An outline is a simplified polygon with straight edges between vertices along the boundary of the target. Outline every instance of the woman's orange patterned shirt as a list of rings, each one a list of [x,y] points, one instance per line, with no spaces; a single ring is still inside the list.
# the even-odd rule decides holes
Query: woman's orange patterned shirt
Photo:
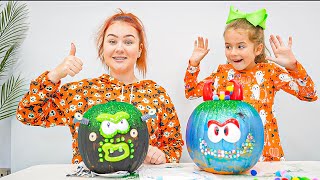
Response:
[[[86,79],[76,82],[66,83],[59,88],[61,81],[54,83],[48,79],[48,70],[31,82],[30,89],[19,103],[16,116],[18,120],[25,124],[33,126],[51,127],[56,126],[68,126],[72,135],[72,140],[73,156],[72,163],[78,163],[82,161],[78,147],[78,130],[80,123],[73,123],[74,114],[78,112],[82,114],[94,105],[114,100],[119,101],[127,102],[132,104],[140,110],[145,115],[151,111],[156,111],[157,118],[150,118],[147,122],[150,137],[149,144],[157,147],[165,153],[166,158],[166,162],[179,162],[181,155],[184,142],[182,139],[179,120],[174,106],[170,98],[163,87],[160,86],[151,80],[142,80],[138,82],[130,84],[125,84],[105,74],[97,78],[90,79]]]
[[[258,112],[263,122],[265,138],[263,153],[259,161],[275,161],[284,160],[284,153],[280,142],[278,126],[274,113],[274,99],[276,92],[281,89],[291,94],[304,101],[315,101],[317,98],[317,94],[314,87],[314,83],[301,64],[297,61],[297,71],[292,71],[281,67],[274,63],[258,63],[253,69],[245,71],[246,70],[238,71],[229,64],[219,65],[218,69],[205,79],[197,83],[197,78],[200,71],[200,67],[194,67],[189,64],[186,72],[184,81],[185,83],[185,94],[186,98],[191,99],[197,98],[202,96],[202,90],[205,82],[209,80],[214,81],[212,89],[218,93],[221,91],[226,91],[226,86],[231,85],[227,83],[232,79],[233,79],[239,82],[243,88],[243,101],[252,105]]]

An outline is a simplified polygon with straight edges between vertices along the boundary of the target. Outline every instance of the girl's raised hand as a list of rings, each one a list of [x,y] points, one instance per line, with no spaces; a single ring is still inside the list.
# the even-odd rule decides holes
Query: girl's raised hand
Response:
[[[189,61],[191,66],[195,66],[195,67],[199,65],[201,60],[206,56],[210,49],[208,49],[208,39],[206,38],[204,43],[204,41],[203,37],[199,36],[197,41],[196,39],[194,43],[194,48],[191,58],[190,56],[190,61]]]
[[[292,38],[291,36],[289,37],[288,46],[285,46],[280,36],[278,34],[275,38],[274,35],[271,35],[269,40],[274,54],[276,58],[268,56],[265,58],[268,60],[270,60],[286,68],[291,70],[295,70],[296,68],[296,63],[297,61],[293,53],[291,48],[292,46]]]

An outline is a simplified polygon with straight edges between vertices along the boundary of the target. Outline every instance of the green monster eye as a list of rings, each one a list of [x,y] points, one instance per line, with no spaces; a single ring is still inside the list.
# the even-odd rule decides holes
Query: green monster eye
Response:
[[[127,120],[131,117],[130,116],[128,113],[122,111],[117,113],[113,115],[112,114],[104,113],[100,114],[96,119],[100,122],[101,122],[100,130],[100,134],[104,137],[107,138],[111,138],[117,134],[119,133],[121,134],[125,134],[130,130],[130,126]]]

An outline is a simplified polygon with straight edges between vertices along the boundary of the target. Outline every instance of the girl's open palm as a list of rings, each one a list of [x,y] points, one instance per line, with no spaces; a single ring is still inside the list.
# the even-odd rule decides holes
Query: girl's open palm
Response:
[[[201,60],[206,56],[210,49],[208,49],[208,39],[206,38],[204,43],[204,41],[203,37],[198,37],[198,40],[195,40],[194,45],[194,49],[192,55],[190,59],[190,64],[193,66],[197,66],[199,65]]]
[[[276,58],[268,56],[265,58],[268,60],[270,60],[286,68],[291,70],[295,70],[296,66],[296,61],[297,61],[293,53],[291,48],[292,46],[292,38],[291,36],[289,37],[288,46],[285,46],[280,36],[277,35],[275,38],[274,35],[271,35],[269,40],[274,54]]]

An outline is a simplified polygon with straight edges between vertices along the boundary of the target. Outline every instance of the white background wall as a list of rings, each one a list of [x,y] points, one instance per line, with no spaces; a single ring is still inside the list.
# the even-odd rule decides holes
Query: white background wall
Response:
[[[39,75],[46,70],[50,70],[57,66],[69,52],[70,43],[74,42],[77,47],[77,56],[83,60],[84,64],[83,70],[77,76],[64,78],[63,83],[101,75],[105,70],[98,59],[94,44],[94,38],[98,28],[107,17],[115,13],[117,8],[134,13],[143,21],[147,34],[149,51],[147,79],[152,79],[165,87],[176,107],[182,128],[183,137],[185,140],[185,130],[189,116],[195,107],[201,103],[201,99],[190,101],[184,97],[184,84],[183,79],[188,60],[193,50],[193,43],[198,34],[209,38],[209,46],[211,50],[202,63],[199,79],[206,77],[220,64],[225,62],[223,32],[230,5],[233,5],[241,11],[251,12],[261,8],[266,8],[269,15],[267,21],[266,38],[272,33],[281,35],[286,42],[289,35],[293,35],[293,51],[297,58],[303,65],[313,79],[319,93],[320,75],[320,61],[318,53],[320,48],[319,15],[320,2],[268,2],[263,2],[26,2],[30,12],[29,16],[30,28],[21,50],[21,59],[20,66],[17,70],[29,81]],[[13,172],[36,164],[53,163],[71,163],[71,136],[67,127],[56,127],[52,128],[30,127],[18,122],[15,117],[0,123],[0,154],[0,166],[11,166]],[[281,139],[287,160],[320,160],[320,152],[319,131],[320,123],[319,118],[320,100],[310,103],[301,101],[293,96],[281,91],[277,95],[275,101]],[[192,162],[185,146],[181,162]],[[11,150],[6,139],[11,138]],[[11,136],[10,136],[10,122],[11,124]]]

